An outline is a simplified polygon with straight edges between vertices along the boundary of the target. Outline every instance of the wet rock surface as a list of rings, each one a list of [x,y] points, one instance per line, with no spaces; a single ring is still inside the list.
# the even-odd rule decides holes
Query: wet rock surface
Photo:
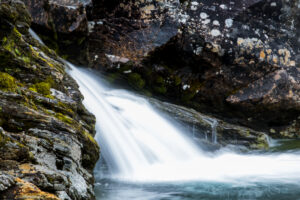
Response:
[[[170,103],[161,101],[151,98],[150,101],[154,107],[164,112],[169,116],[170,116],[178,122],[182,123],[182,127],[185,127],[186,132],[189,136],[202,145],[199,146],[207,150],[215,150],[224,147],[233,145],[237,147],[240,146],[242,150],[243,148],[253,149],[268,149],[269,147],[268,137],[265,133],[256,131],[246,127],[231,124],[219,119],[215,118],[211,116],[200,113],[193,109],[188,108]]]
[[[90,1],[72,0],[23,0],[29,11],[32,17],[32,29],[37,30],[44,42],[51,48],[61,55],[65,55],[65,57],[74,62],[81,64],[87,64],[87,42],[86,42],[88,34],[88,22],[87,18],[86,7],[91,3]]]
[[[105,1],[94,3],[95,8],[93,12],[90,31],[90,59],[93,67],[109,72],[111,80],[125,78],[132,87],[143,92],[165,97],[177,103],[191,107],[199,111],[210,113],[229,122],[252,128],[259,131],[263,131],[275,137],[299,137],[299,93],[300,78],[299,63],[299,26],[300,21],[299,14],[299,1],[295,0],[289,1],[246,0],[240,1],[208,1],[204,0],[174,1],[135,1],[131,2],[115,1],[111,4]],[[97,14],[98,7],[102,7]]]
[[[80,63],[88,62],[89,66],[105,71],[112,82],[125,79],[131,87],[145,94],[159,96],[178,104],[184,105],[204,113],[208,113],[229,123],[247,127],[259,132],[263,132],[277,138],[298,138],[300,133],[299,112],[299,76],[299,46],[300,22],[299,1],[295,0],[286,1],[282,0],[269,1],[265,0],[220,1],[200,0],[188,0],[184,1],[172,0],[161,1],[157,0],[148,1],[136,0],[127,1],[121,0],[110,1],[106,0],[94,1],[51,1],[52,5],[59,4],[66,8],[71,5],[83,8],[85,15],[83,26],[77,30],[87,36],[84,53],[85,61],[78,56],[74,58]],[[56,25],[57,32],[65,34],[67,28],[61,19]],[[68,38],[67,43],[76,45],[76,40]],[[82,15],[75,11],[73,20]],[[47,13],[52,16],[56,12],[52,10]],[[34,4],[27,3],[28,8],[32,8]],[[72,12],[67,11],[67,15],[71,16]]]
[[[99,148],[93,137],[95,120],[94,116],[87,111],[82,104],[82,96],[79,91],[76,83],[65,71],[66,66],[55,52],[42,45],[29,34],[28,29],[30,27],[31,17],[22,1],[0,1],[0,23],[1,27],[0,38],[0,146],[0,199],[83,199],[94,199],[93,184],[93,168],[99,156]]]

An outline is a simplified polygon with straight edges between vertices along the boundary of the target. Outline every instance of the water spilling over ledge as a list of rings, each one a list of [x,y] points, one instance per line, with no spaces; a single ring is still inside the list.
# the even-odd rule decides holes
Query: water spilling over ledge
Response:
[[[291,153],[252,155],[241,155],[233,152],[219,151],[213,156],[202,151],[173,124],[164,118],[156,111],[151,106],[146,100],[131,93],[123,90],[113,90],[106,87],[93,72],[83,69],[77,68],[70,64],[71,69],[69,73],[79,83],[81,91],[85,97],[84,105],[96,116],[98,122],[96,126],[97,132],[96,138],[102,147],[102,153],[111,171],[111,178],[118,180],[133,182],[159,182],[182,181],[200,181],[223,182],[235,183],[240,182],[250,183],[263,182],[275,182],[294,183],[299,184],[300,176],[300,157],[298,153]]]

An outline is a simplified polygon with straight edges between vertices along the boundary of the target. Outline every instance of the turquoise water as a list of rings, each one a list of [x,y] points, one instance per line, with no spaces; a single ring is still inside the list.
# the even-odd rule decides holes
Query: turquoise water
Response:
[[[97,200],[300,200],[300,179],[299,183],[273,182],[261,182],[246,184],[242,181],[239,183],[225,183],[203,182],[187,182],[165,183],[146,183],[148,184],[140,183],[131,183],[113,180],[108,178],[98,178],[95,188]],[[299,154],[300,146],[300,140],[280,140],[278,141],[274,141],[274,146],[268,152],[277,152]],[[106,174],[108,169],[104,166],[102,166],[102,173]]]
[[[181,183],[157,184],[136,184],[121,182],[116,182],[109,180],[102,180],[96,184],[96,190],[97,200],[103,199],[104,200],[201,200],[236,200],[234,199],[243,200],[300,200],[300,185],[296,184],[272,183],[258,183],[250,185],[240,185],[200,182]]]

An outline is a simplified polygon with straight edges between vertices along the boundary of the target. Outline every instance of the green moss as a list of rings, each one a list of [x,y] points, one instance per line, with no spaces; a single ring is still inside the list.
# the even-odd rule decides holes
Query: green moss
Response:
[[[88,131],[83,131],[83,133],[84,137],[90,141],[98,146],[98,144],[92,135],[87,132]]]
[[[133,73],[128,76],[128,81],[131,86],[136,89],[141,90],[143,87],[144,89],[145,83],[145,82],[141,77],[140,75],[136,73]]]
[[[29,48],[30,46],[31,54],[32,54],[31,57],[33,57],[37,60],[43,61],[45,63],[49,66],[54,68],[54,65],[46,59],[39,55],[39,52],[36,50],[30,45]]]
[[[49,83],[51,87],[54,87],[55,86],[55,82],[51,76],[48,76],[45,81],[47,83]]]
[[[51,99],[55,99],[55,97],[51,95],[45,95],[45,97]]]
[[[300,149],[300,140],[298,139],[294,139],[296,140],[286,140],[278,141],[278,145],[275,145],[277,146],[271,148],[272,151],[278,151],[282,152],[280,151],[296,150]]]
[[[3,37],[2,40],[2,44],[6,43],[7,41],[7,37]]]
[[[181,83],[181,78],[178,76],[174,76],[173,79],[175,87],[176,86],[180,85]]]
[[[15,22],[18,16],[18,14],[16,10],[11,8],[7,3],[2,3],[4,4],[0,4],[1,19],[3,16],[3,18],[8,20],[9,21]]]
[[[256,141],[257,143],[255,144],[253,144],[252,143],[251,148],[258,149],[268,149],[269,147],[266,136],[264,135],[262,135],[258,137]]]
[[[167,88],[164,86],[154,86],[153,89],[156,93],[163,94],[165,94],[167,92]]]
[[[4,134],[3,136],[1,132],[0,134],[0,148],[7,143],[7,138],[4,137]]]
[[[70,117],[66,116],[61,113],[56,113],[55,117],[61,121],[67,123],[68,124],[72,124],[73,122],[73,121]]]
[[[15,26],[13,30],[15,36],[19,39],[23,38],[22,37],[22,35],[16,28]]]
[[[113,74],[109,74],[107,77],[107,81],[110,83],[114,83],[120,76],[120,74],[118,73],[111,73]]]
[[[19,57],[21,54],[20,52],[16,47],[15,52]]]
[[[5,39],[7,40],[3,41],[2,46],[3,44],[3,48],[12,53],[15,55],[15,51],[14,50],[16,45],[15,44],[13,39]]]
[[[192,90],[188,90],[183,92],[181,97],[181,101],[186,102],[190,101],[194,96],[195,96],[196,92]]]
[[[152,93],[148,90],[143,89],[142,92],[143,95],[150,97],[152,97]]]
[[[6,73],[0,72],[0,89],[10,91],[16,91],[14,90],[18,87],[17,86],[15,78],[10,75]]]
[[[63,108],[66,113],[70,114],[74,114],[73,110],[70,108],[70,106],[60,101],[59,100],[58,105],[62,108]]]
[[[134,65],[132,62],[126,62],[128,63],[121,64],[120,69],[118,71],[122,73],[125,71],[132,70],[132,69]]]
[[[41,83],[37,83],[33,85],[29,88],[32,91],[37,92],[41,94],[46,95],[46,96],[51,94],[50,89],[51,87],[49,83],[43,82],[39,82]]]
[[[29,64],[31,61],[29,57],[21,57],[21,58],[24,62]]]
[[[155,79],[155,83],[161,85],[165,84],[164,83],[164,81],[163,77],[159,76]]]

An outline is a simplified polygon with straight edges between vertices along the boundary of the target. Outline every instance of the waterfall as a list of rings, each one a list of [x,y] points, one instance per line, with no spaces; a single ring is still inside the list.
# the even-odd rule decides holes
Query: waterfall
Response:
[[[97,131],[96,138],[100,145],[102,150],[102,154],[112,171],[111,178],[113,178],[130,181],[155,182],[159,181],[199,181],[236,182],[241,183],[242,180],[246,182],[268,181],[295,182],[299,183],[300,179],[300,156],[296,153],[268,154],[256,155],[252,154],[248,155],[242,155],[231,152],[221,151],[212,155],[207,155],[203,152],[173,124],[166,120],[156,111],[151,106],[146,100],[142,98],[123,90],[112,90],[107,87],[99,80],[99,76],[89,70],[77,68],[70,64],[71,70],[68,71],[72,77],[77,80],[81,91],[85,98],[84,103],[87,108],[95,115],[97,120],[96,129]],[[214,122],[212,127],[218,125]]]
[[[206,118],[204,118],[205,121],[211,125],[211,129],[212,143],[217,144],[217,139],[218,139],[217,135],[217,131],[218,121],[214,119]]]
[[[30,35],[40,43],[40,44],[45,45],[39,36],[30,28],[29,31]]]

